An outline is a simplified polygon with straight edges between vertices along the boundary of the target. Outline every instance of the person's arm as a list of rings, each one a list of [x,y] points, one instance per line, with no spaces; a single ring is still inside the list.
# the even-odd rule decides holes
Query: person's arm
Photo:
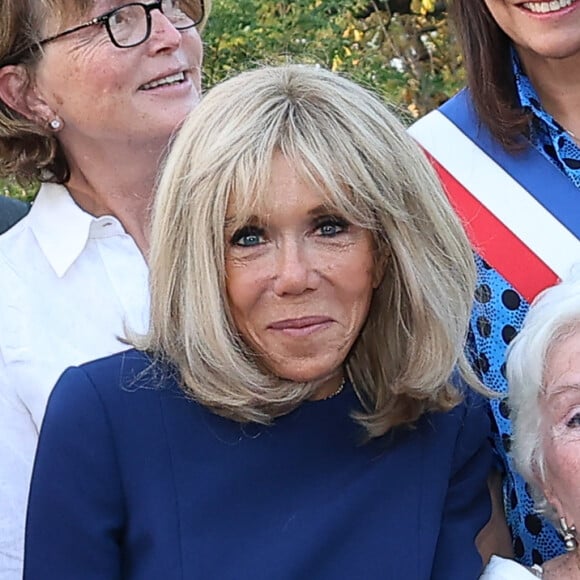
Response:
[[[12,580],[22,577],[22,571],[26,506],[37,437],[36,427],[28,410],[18,397],[13,385],[8,384],[6,365],[0,351],[0,580]]]
[[[490,518],[491,506],[487,483],[492,463],[492,455],[490,438],[490,425],[486,401],[479,399],[474,404],[469,397],[456,443],[455,452],[448,489],[446,497],[431,580],[444,580],[464,578],[476,578],[482,569],[482,561],[475,544],[476,536]]]
[[[32,477],[26,526],[24,580],[117,580],[121,578],[121,545],[123,529],[124,505],[114,439],[106,409],[98,393],[82,369],[69,369],[62,376],[51,395],[41,431]]]
[[[484,563],[487,563],[493,555],[497,555],[507,558],[513,558],[514,554],[511,536],[507,523],[503,504],[502,475],[497,469],[494,469],[488,479],[488,486],[492,503],[492,516],[486,525],[477,537],[476,542],[477,547]]]

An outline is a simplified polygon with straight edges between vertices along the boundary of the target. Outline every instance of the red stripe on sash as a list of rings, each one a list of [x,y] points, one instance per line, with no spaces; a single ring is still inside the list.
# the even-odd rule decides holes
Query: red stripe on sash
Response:
[[[441,180],[451,203],[463,222],[472,245],[484,260],[491,265],[530,303],[542,290],[558,281],[558,276],[534,253],[464,187],[431,155],[426,152]]]

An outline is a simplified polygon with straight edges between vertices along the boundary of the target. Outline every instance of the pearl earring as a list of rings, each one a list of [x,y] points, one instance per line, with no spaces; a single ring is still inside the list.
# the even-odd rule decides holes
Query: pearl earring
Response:
[[[62,123],[60,119],[56,118],[55,118],[51,120],[49,124],[50,126],[53,131],[57,131],[61,129],[62,127]]]

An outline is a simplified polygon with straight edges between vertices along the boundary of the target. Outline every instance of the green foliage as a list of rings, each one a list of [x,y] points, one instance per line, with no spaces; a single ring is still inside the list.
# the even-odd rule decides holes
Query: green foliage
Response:
[[[206,45],[205,66],[206,76],[209,86],[232,73],[263,62],[280,63],[289,59],[322,64],[331,68],[335,58],[346,55],[350,42],[341,36],[348,23],[352,1],[340,0],[301,0],[272,2],[268,0],[216,0],[205,35]]]
[[[386,2],[359,0],[215,0],[205,39],[205,82],[206,88],[238,71],[265,63],[274,64],[288,61],[319,64],[343,73],[386,96],[403,107],[415,118],[442,103],[464,83],[457,45],[450,36],[444,3],[433,0],[394,0]]]
[[[393,67],[389,66],[373,38],[373,32],[367,35],[362,26],[366,22],[357,20],[356,13],[364,8],[365,2],[346,0],[301,0],[272,2],[268,0],[216,0],[208,28],[205,33],[205,70],[206,86],[210,86],[235,72],[265,63],[272,64],[291,62],[319,64],[331,69],[347,72],[354,79],[389,94],[396,94],[399,87],[404,84],[404,76]]]
[[[38,185],[32,185],[28,187],[23,187],[12,180],[0,180],[0,195],[4,195],[25,201],[32,201],[38,189]]]

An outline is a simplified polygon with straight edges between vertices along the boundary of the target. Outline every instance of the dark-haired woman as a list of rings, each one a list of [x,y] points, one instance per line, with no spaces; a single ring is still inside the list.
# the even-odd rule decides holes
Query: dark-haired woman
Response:
[[[557,0],[550,2],[502,0],[455,0],[451,7],[463,48],[469,88],[415,125],[411,131],[432,157],[454,205],[464,220],[478,255],[479,282],[472,321],[474,362],[488,388],[506,394],[505,348],[517,333],[532,299],[543,289],[568,274],[571,264],[580,259],[580,138],[580,3],[576,0]],[[492,402],[496,422],[496,446],[505,463],[504,498],[516,558],[530,566],[561,553],[564,546],[553,527],[533,511],[533,505],[522,479],[515,473],[509,456],[511,427],[505,399]]]

